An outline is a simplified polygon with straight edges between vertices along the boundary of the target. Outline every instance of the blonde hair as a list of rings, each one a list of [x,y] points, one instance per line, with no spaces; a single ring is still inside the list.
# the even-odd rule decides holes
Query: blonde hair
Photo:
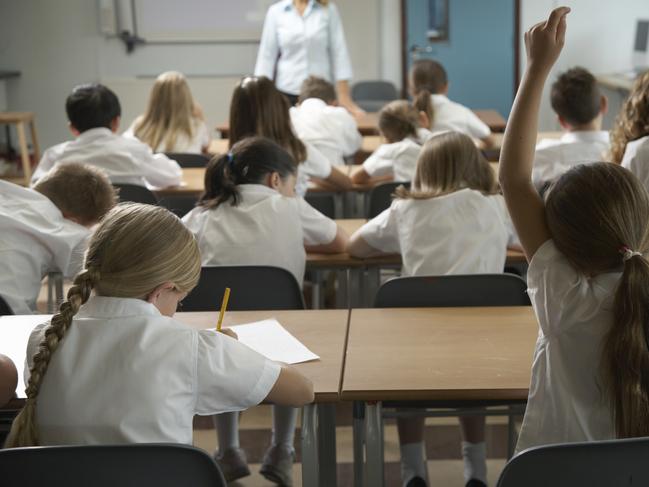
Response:
[[[46,196],[61,212],[67,218],[75,218],[81,225],[89,226],[98,222],[117,202],[117,195],[115,190],[104,171],[92,166],[72,163],[57,165],[35,184],[34,190]]]
[[[636,80],[629,95],[623,105],[616,119],[614,128],[611,131],[611,139],[610,160],[618,164],[622,162],[626,148],[627,143],[640,138],[649,134],[649,71],[646,71],[643,75],[639,76]]]
[[[198,282],[201,264],[198,246],[192,234],[175,215],[160,207],[138,204],[121,204],[109,212],[95,232],[90,242],[85,261],[85,270],[77,275],[65,301],[51,321],[34,357],[26,390],[27,396],[26,404],[14,421],[6,443],[7,448],[39,445],[36,413],[37,397],[52,356],[63,339],[81,305],[88,300],[93,289],[98,295],[145,299],[150,292],[164,282],[172,282],[179,292],[189,292]]]
[[[378,124],[380,131],[389,143],[398,142],[408,137],[416,137],[419,124],[419,114],[416,108],[405,100],[396,100],[387,104],[380,110]]]
[[[466,188],[474,189],[485,194],[496,194],[498,189],[494,172],[488,163],[469,136],[456,132],[446,132],[432,137],[425,143],[419,156],[411,190],[407,190],[403,187],[398,188],[396,194],[400,198],[426,199],[447,194]]]
[[[190,139],[194,136],[195,110],[195,103],[185,77],[182,73],[171,71],[160,74],[157,79],[152,89],[147,108],[141,119],[136,124],[134,134],[137,138],[146,143],[154,150],[163,145],[163,151],[172,152],[179,135],[183,134]]]
[[[615,292],[612,313],[613,322],[603,341],[600,374],[610,407],[617,437],[649,436],[649,349],[647,341],[649,334],[649,263],[644,256],[649,252],[649,195],[637,178],[622,166],[609,163],[595,163],[575,167],[559,178],[550,188],[546,197],[546,211],[548,226],[557,248],[577,270],[588,276],[623,270]],[[628,249],[642,253],[624,260]]]

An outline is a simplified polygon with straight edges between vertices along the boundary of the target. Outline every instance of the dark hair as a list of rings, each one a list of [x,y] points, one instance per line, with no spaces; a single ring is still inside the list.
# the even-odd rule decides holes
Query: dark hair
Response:
[[[110,128],[113,120],[121,115],[121,109],[119,101],[115,93],[105,86],[100,84],[86,84],[75,87],[70,95],[66,98],[66,112],[69,120],[72,126],[81,133],[87,130],[100,127]]]
[[[291,124],[289,112],[289,103],[286,97],[279,92],[272,81],[265,76],[253,77],[249,76],[242,79],[235,89],[231,100],[229,125],[230,131],[229,143],[231,147],[244,138],[254,136],[261,136],[269,138],[290,152],[297,163],[305,162],[306,158],[306,147],[293,131]]]
[[[197,205],[209,208],[217,208],[221,203],[230,202],[235,207],[239,202],[240,196],[237,186],[241,184],[259,184],[267,174],[276,172],[284,179],[297,173],[297,164],[288,152],[272,140],[264,137],[255,136],[246,138],[236,143],[228,154],[219,157],[215,157],[208,163],[205,175],[205,192],[201,197]]]
[[[601,104],[601,94],[595,77],[586,69],[579,67],[575,67],[561,74],[553,84],[551,90],[551,106],[558,115],[568,123],[572,125],[584,125],[596,118],[600,112]]]
[[[329,104],[334,102],[337,98],[334,86],[326,80],[322,78],[314,76],[310,76],[302,83],[298,99],[300,103],[309,98],[315,98],[320,99]]]
[[[410,78],[411,76],[412,90],[415,95],[421,91],[426,90],[433,94],[437,94],[443,91],[448,83],[447,74],[443,66],[439,63],[430,59],[421,59],[416,61],[412,64]]]

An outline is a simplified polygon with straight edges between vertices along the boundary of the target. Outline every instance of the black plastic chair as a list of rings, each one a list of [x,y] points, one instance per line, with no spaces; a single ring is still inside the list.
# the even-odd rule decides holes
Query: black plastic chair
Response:
[[[198,199],[193,196],[185,196],[180,195],[176,196],[168,196],[163,198],[159,201],[159,205],[167,209],[175,214],[180,218],[181,218],[191,211],[196,205]]]
[[[411,307],[460,307],[483,306],[526,306],[530,305],[526,282],[520,277],[512,274],[503,273],[501,274],[484,274],[406,277],[396,278],[388,281],[381,286],[376,296],[374,306],[378,308]]]
[[[293,275],[287,270],[279,267],[250,265],[252,266],[226,266],[202,267],[199,284],[182,302],[182,311],[214,311],[220,309],[223,294],[226,287],[232,288],[227,310],[233,311],[252,310],[278,310],[305,309],[304,299],[299,284]]]
[[[0,471],[2,476],[0,482],[3,487],[84,487],[88,486],[99,487],[175,487],[185,485],[195,487],[225,487],[226,483],[215,461],[203,451],[191,446],[176,444],[133,444],[127,445],[61,446],[21,448],[0,450]]]
[[[0,316],[9,315],[14,315],[13,311],[6,301],[0,295]]]
[[[169,158],[175,160],[179,164],[181,168],[205,168],[210,160],[210,157],[203,154],[187,153],[178,153],[168,152],[164,154]]]
[[[393,195],[398,187],[403,185],[407,188],[410,188],[410,182],[387,182],[379,184],[370,190],[367,214],[367,218],[370,219],[375,217],[385,210],[390,207],[393,199]]]
[[[130,202],[157,205],[158,201],[155,195],[150,190],[145,187],[131,184],[113,184],[114,187],[119,190],[118,193],[119,202]]]
[[[376,80],[371,81],[364,81],[355,83],[352,87],[352,99],[364,110],[370,112],[378,112],[385,104],[398,98],[397,90],[393,83],[388,81]]]
[[[531,448],[512,458],[501,473],[496,487],[547,487],[573,487],[577,486],[600,487],[625,486],[649,486],[649,470],[646,465],[649,457],[649,438],[640,438],[552,445]]]
[[[333,194],[323,194],[315,193],[313,194],[306,194],[304,198],[307,203],[308,203],[317,210],[324,215],[332,219],[336,219],[335,212],[335,202]]]

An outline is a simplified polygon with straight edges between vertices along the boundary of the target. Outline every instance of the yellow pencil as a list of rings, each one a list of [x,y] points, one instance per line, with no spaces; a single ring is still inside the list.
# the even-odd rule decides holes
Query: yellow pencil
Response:
[[[217,324],[217,331],[220,331],[225,311],[226,311],[227,306],[230,294],[230,288],[226,287],[222,302],[219,316]]]

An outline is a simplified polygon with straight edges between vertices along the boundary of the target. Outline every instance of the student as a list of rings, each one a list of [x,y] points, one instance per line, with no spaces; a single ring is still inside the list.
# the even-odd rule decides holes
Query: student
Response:
[[[196,236],[201,253],[202,265],[270,265],[287,269],[295,276],[298,283],[302,284],[305,266],[305,249],[320,252],[343,252],[348,238],[336,224],[313,208],[301,198],[293,197],[296,177],[296,165],[289,153],[271,140],[260,137],[250,137],[242,140],[233,146],[230,153],[210,162],[206,174],[206,190],[199,202],[199,206],[183,218],[184,223]],[[293,441],[298,409],[275,406],[273,413],[273,441],[265,456],[261,471],[265,477],[282,485],[291,485],[291,472],[294,454]],[[219,438],[219,451],[216,456],[228,481],[250,475],[245,455],[239,446],[237,413],[219,415],[214,418]]]
[[[427,120],[427,113],[418,109],[404,100],[397,100],[387,104],[379,113],[379,130],[387,142],[378,147],[352,174],[351,178],[354,183],[361,184],[366,183],[373,178],[382,178],[391,177],[396,181],[411,181],[414,177],[417,159],[420,153],[422,144],[434,134],[419,125],[423,117]],[[421,97],[419,97],[415,103],[419,106]]]
[[[15,397],[16,389],[18,381],[18,376],[16,367],[12,360],[8,357],[0,353],[0,407],[5,406],[11,399]]]
[[[182,180],[182,172],[178,164],[163,154],[154,154],[147,145],[135,139],[117,135],[120,121],[121,110],[118,98],[108,87],[98,84],[76,86],[65,102],[70,131],[77,139],[56,145],[45,151],[32,177],[32,185],[56,165],[75,162],[93,165],[103,169],[113,183],[158,187],[177,186]]]
[[[192,421],[195,414],[205,415],[244,409],[263,401],[298,406],[313,400],[312,384],[292,368],[271,361],[215,329],[195,330],[173,319],[178,304],[197,283],[200,275],[200,254],[194,238],[175,215],[162,208],[149,205],[127,204],[117,206],[103,220],[91,240],[85,261],[85,268],[75,279],[67,300],[50,322],[35,328],[28,343],[29,373],[26,405],[15,420],[7,442],[8,447],[61,444],[192,443]]]
[[[606,112],[608,105],[607,98],[601,94],[595,77],[584,68],[576,67],[561,74],[551,87],[551,105],[557,115],[558,121],[565,133],[560,139],[543,139],[536,147],[532,178],[535,187],[540,191],[552,181],[572,167],[583,162],[601,160],[609,148],[609,132],[601,129],[603,116]]]
[[[114,205],[116,200],[115,190],[104,173],[95,167],[70,163],[56,167],[37,182],[33,189],[26,188],[0,180],[0,294],[15,314],[30,314],[36,310],[36,301],[41,288],[41,280],[51,271],[61,271],[65,277],[72,277],[80,270],[91,229]]]
[[[649,72],[644,72],[635,82],[618,116],[614,127],[611,133],[611,158],[613,162],[620,164],[635,174],[649,190]]]
[[[447,132],[431,138],[422,149],[411,191],[401,187],[397,190],[397,197],[389,208],[360,228],[351,238],[348,245],[348,253],[361,258],[384,254],[401,253],[403,261],[402,275],[408,276],[485,273],[502,273],[504,267],[508,242],[513,241],[513,231],[502,196],[498,194],[494,173],[470,137],[456,132]],[[402,418],[397,421],[400,438],[403,486],[425,485],[427,474],[424,451],[424,418]],[[485,424],[484,417],[461,417],[463,441],[462,448],[465,465],[465,482],[473,487],[486,484],[486,452],[484,434]]]
[[[649,352],[646,339],[647,332],[649,265],[649,195],[640,182],[632,173],[616,164],[596,163],[576,166],[557,179],[549,189],[543,202],[531,182],[534,143],[537,131],[537,120],[544,83],[564,44],[568,7],[554,9],[548,19],[532,27],[525,36],[528,62],[508,123],[500,160],[500,180],[508,207],[529,263],[528,290],[540,327],[534,354],[529,398],[517,446],[518,451],[538,445],[632,437],[649,435]]]
[[[300,140],[293,131],[290,118],[288,101],[276,88],[271,80],[263,76],[257,77],[249,77],[242,79],[234,91],[230,109],[230,147],[244,138],[255,135],[267,137],[274,141],[287,150],[298,163],[298,172],[296,190],[297,196],[304,196],[307,190],[309,178],[319,178],[330,184],[333,188],[348,189],[352,184],[348,176],[333,166],[320,151],[311,144]]]
[[[353,156],[361,146],[362,138],[358,130],[356,120],[345,108],[338,106],[335,89],[333,85],[322,78],[310,76],[302,84],[297,106],[290,108],[290,114],[294,129],[300,140],[311,144],[324,155],[331,164],[341,165],[345,163],[344,157]]]
[[[144,114],[136,118],[124,134],[129,137],[135,137],[148,145],[156,152],[194,153],[198,154],[207,153],[210,142],[210,134],[201,109],[194,101],[185,76],[179,72],[171,71],[160,74],[157,79],[152,89],[147,108]]]
[[[430,59],[421,59],[414,62],[411,69],[409,79],[409,89],[411,96],[416,97],[423,89],[432,94],[431,99],[434,113],[429,130],[435,132],[451,130],[461,132],[483,142],[485,148],[493,146],[493,139],[489,127],[477,117],[473,111],[466,107],[450,100],[447,96],[449,85],[446,71],[440,63]]]

